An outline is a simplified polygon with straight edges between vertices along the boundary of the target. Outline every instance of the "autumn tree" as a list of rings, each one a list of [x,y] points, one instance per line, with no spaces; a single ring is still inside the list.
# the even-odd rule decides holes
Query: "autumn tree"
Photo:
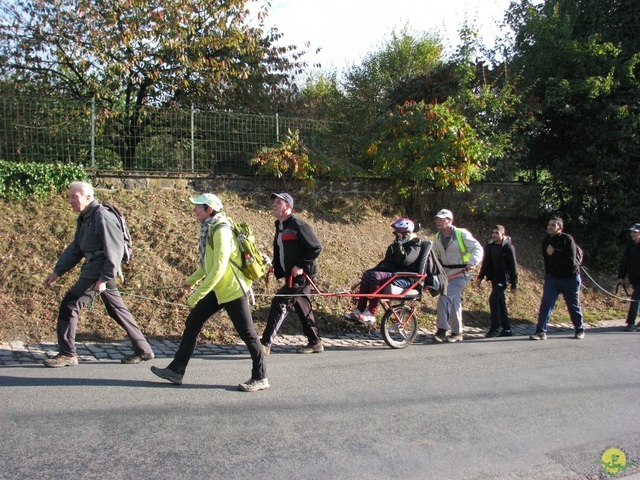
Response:
[[[250,22],[246,0],[231,0],[223,2],[216,0],[175,1],[149,0],[0,0],[0,76],[15,84],[28,86],[41,94],[77,99],[95,98],[99,105],[124,112],[124,118],[113,122],[113,146],[126,170],[133,167],[137,147],[147,133],[150,120],[144,106],[188,106],[194,102],[201,107],[258,113],[273,110],[295,89],[293,77],[304,65],[301,59],[303,53],[293,46],[277,47],[276,42],[281,36],[275,29],[265,33],[262,27],[267,7],[259,11],[257,21]]]

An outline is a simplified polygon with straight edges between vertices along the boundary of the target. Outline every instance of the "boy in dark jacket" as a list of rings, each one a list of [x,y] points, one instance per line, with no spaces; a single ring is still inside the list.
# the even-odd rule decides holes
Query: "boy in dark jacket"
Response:
[[[504,225],[494,225],[491,232],[492,242],[486,245],[481,269],[478,278],[479,285],[484,278],[492,282],[492,289],[489,299],[491,318],[490,331],[484,336],[487,338],[511,336],[512,332],[505,299],[505,291],[509,283],[512,291],[516,291],[518,274],[515,252],[510,237],[506,236]]]
[[[632,241],[627,245],[620,262],[618,272],[618,284],[624,284],[624,279],[628,276],[629,282],[633,288],[626,323],[623,331],[632,332],[636,330],[636,318],[638,313],[640,296],[640,223],[636,223],[629,229]]]

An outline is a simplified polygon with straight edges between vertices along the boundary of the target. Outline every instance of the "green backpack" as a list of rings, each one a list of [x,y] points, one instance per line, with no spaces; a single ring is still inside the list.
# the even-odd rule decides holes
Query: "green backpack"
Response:
[[[222,222],[216,225],[212,233],[221,228],[226,227],[231,229],[235,237],[241,253],[242,265],[232,264],[240,269],[245,277],[250,280],[255,280],[265,276],[270,266],[270,260],[258,248],[255,241],[255,237],[249,224],[245,222],[237,223],[227,217],[227,222]],[[213,242],[213,235],[211,235],[210,242]]]

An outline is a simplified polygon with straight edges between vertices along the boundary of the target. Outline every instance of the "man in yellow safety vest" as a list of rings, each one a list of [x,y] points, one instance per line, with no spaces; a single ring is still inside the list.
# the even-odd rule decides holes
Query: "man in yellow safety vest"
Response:
[[[435,253],[442,264],[449,279],[446,295],[439,295],[437,306],[437,330],[433,339],[437,343],[463,341],[461,292],[472,278],[472,272],[481,261],[483,257],[483,247],[466,229],[455,227],[453,223],[453,215],[450,210],[442,209],[435,215],[437,232],[434,243]],[[451,330],[451,335],[447,336],[448,330]]]

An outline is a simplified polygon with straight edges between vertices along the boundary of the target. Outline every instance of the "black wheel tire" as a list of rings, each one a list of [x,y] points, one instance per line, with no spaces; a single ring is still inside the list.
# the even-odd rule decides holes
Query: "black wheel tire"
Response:
[[[417,336],[418,330],[417,318],[415,314],[412,315],[414,309],[405,305],[398,305],[392,307],[384,313],[381,323],[381,331],[383,339],[388,346],[395,349],[400,349],[405,348],[411,344]],[[396,316],[401,320],[399,322]]]

